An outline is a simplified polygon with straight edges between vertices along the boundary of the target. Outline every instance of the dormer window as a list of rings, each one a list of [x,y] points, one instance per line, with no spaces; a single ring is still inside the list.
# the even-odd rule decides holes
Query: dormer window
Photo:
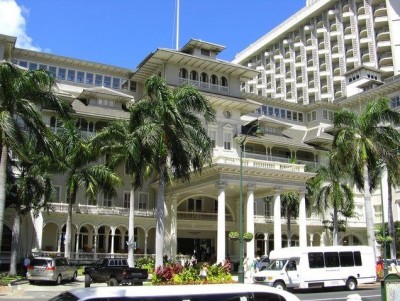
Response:
[[[205,56],[210,56],[211,55],[210,50],[202,49],[201,50],[201,54]]]

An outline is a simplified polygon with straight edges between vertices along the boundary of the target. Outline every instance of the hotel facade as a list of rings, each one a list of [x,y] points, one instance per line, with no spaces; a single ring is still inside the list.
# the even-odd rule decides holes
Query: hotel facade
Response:
[[[400,4],[393,0],[320,0],[307,2],[306,7],[238,54],[231,63],[216,58],[225,47],[193,38],[179,50],[159,48],[142,60],[135,70],[46,53],[17,48],[15,37],[0,35],[0,60],[9,60],[26,69],[44,69],[54,74],[58,81],[56,94],[71,105],[80,130],[94,135],[110,121],[130,118],[125,106],[145,96],[144,83],[150,75],[159,75],[172,87],[188,84],[196,86],[210,102],[216,111],[216,121],[207,128],[213,143],[213,161],[200,175],[193,175],[189,183],[173,183],[166,188],[166,204],[164,252],[169,258],[189,257],[195,253],[199,260],[211,259],[221,262],[228,256],[235,262],[239,256],[239,243],[228,239],[229,231],[239,231],[240,191],[243,195],[245,232],[254,233],[254,239],[246,244],[245,251],[250,258],[257,252],[266,255],[272,250],[287,246],[289,236],[292,245],[331,245],[331,234],[322,221],[330,219],[330,212],[318,215],[306,201],[306,181],[315,175],[311,169],[326,162],[326,155],[333,139],[327,130],[332,127],[333,112],[343,107],[358,109],[367,102],[383,95],[391,98],[393,107],[400,106],[400,33],[394,31],[400,24]],[[130,184],[129,178],[122,165],[117,171],[124,181],[123,187],[117,187],[117,196],[111,199],[99,194],[95,202],[88,201],[81,190],[73,213],[73,257],[77,259],[94,259],[102,256],[119,255],[126,256],[127,249]],[[56,174],[53,179],[57,194],[49,212],[44,211],[36,218],[29,215],[23,220],[21,253],[63,253],[67,211],[64,174]],[[149,180],[135,195],[135,245],[138,254],[152,255],[155,250],[155,210],[157,187],[155,180]],[[363,195],[356,192],[356,217],[347,221],[346,231],[340,233],[340,245],[367,244]],[[281,214],[281,193],[298,192],[300,197],[299,217],[292,221],[289,234],[286,218]],[[14,212],[10,209],[6,209],[1,257],[6,261],[10,246]],[[373,192],[375,222],[380,224],[382,217],[381,196],[381,191]],[[53,111],[42,109],[47,124],[56,132],[60,121]],[[400,196],[394,188],[394,219],[400,220]],[[258,123],[263,135],[255,136],[252,131]],[[242,167],[240,163],[241,145],[243,142]],[[383,188],[382,197],[387,199],[387,190]]]

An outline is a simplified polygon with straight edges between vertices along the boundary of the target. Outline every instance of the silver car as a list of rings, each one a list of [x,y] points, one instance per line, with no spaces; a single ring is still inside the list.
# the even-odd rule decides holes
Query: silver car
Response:
[[[75,282],[77,275],[77,270],[76,266],[72,264],[67,258],[61,257],[37,257],[32,259],[27,269],[27,278],[30,284],[33,284],[37,281],[44,281],[55,282],[58,286],[64,280],[68,279]]]

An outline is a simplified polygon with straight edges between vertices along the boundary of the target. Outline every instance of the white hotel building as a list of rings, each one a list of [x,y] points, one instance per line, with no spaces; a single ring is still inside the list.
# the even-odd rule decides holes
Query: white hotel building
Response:
[[[257,250],[263,254],[287,245],[287,221],[281,214],[280,194],[292,191],[300,193],[300,207],[299,218],[292,221],[291,245],[330,245],[331,234],[323,225],[322,221],[331,217],[327,212],[325,216],[317,215],[305,201],[306,181],[315,174],[307,171],[307,167],[323,163],[333,137],[323,130],[331,126],[333,112],[343,106],[357,106],[382,94],[393,98],[393,106],[400,105],[400,33],[394,29],[400,25],[400,3],[396,0],[320,0],[311,2],[303,9],[237,55],[233,62],[220,61],[217,56],[225,47],[216,44],[193,39],[179,50],[159,48],[149,55],[133,70],[87,61],[17,48],[15,37],[0,35],[0,59],[10,59],[18,65],[31,69],[47,69],[58,78],[57,94],[72,105],[81,130],[94,134],[111,120],[129,118],[125,105],[144,96],[144,82],[150,75],[159,74],[171,86],[194,84],[209,99],[216,111],[216,122],[207,128],[213,143],[213,164],[205,167],[201,175],[193,176],[190,183],[175,183],[166,189],[166,212],[165,255],[169,256],[211,253],[219,263],[229,255],[233,261],[238,259],[239,243],[228,239],[228,233],[239,229],[240,170],[240,151],[239,140],[257,122],[264,134],[260,137],[248,135],[244,146],[243,170],[244,229],[255,234],[255,239],[246,244],[246,253],[252,256]],[[73,249],[75,258],[89,258],[115,254],[126,254],[128,233],[129,177],[121,166],[118,171],[125,182],[114,199],[107,199],[100,194],[95,203],[89,203],[81,190],[73,214]],[[43,211],[37,219],[29,216],[23,222],[21,254],[32,252],[63,252],[67,209],[64,175],[54,175],[57,196],[49,213]],[[155,210],[157,187],[154,181],[150,181],[136,194],[135,221],[135,236],[136,246],[142,254],[153,254],[155,249]],[[357,194],[356,201],[357,218],[349,220],[346,232],[340,234],[340,244],[366,244],[365,218],[362,194]],[[5,259],[10,248],[13,211],[9,208],[6,213],[1,256]],[[373,194],[376,223],[381,221],[380,191]],[[57,118],[52,111],[43,109],[48,124],[53,130],[57,130]],[[397,200],[400,196],[394,191],[395,202],[393,206],[396,221],[400,218]]]

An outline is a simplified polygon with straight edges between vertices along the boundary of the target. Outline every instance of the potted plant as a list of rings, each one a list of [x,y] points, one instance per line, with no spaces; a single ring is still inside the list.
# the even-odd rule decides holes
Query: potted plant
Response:
[[[254,237],[252,233],[248,232],[245,232],[243,235],[243,239],[247,242],[251,241],[253,238]]]
[[[230,234],[228,235],[230,240],[238,240],[239,238],[239,233],[236,231],[232,231],[228,233]]]

